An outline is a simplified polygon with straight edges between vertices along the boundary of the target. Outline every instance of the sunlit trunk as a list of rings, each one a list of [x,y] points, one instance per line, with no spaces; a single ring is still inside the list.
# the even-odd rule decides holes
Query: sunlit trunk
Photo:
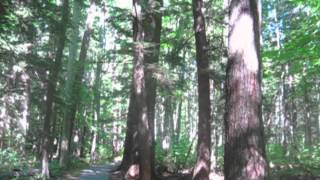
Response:
[[[225,91],[226,95],[225,118],[225,130],[226,136],[224,160],[224,167],[225,179],[230,180],[238,179],[255,180],[259,180],[266,179],[267,173],[267,163],[265,151],[264,133],[261,110],[262,99],[261,88],[261,68],[260,45],[260,37],[259,2],[255,0],[233,0],[230,2],[229,21],[229,33],[227,73]]]

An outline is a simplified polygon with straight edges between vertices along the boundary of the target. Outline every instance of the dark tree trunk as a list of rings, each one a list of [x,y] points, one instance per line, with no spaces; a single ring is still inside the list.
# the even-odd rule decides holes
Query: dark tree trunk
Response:
[[[87,125],[85,124],[83,124],[82,130],[80,138],[80,152],[79,154],[80,158],[85,158],[85,144],[87,132]]]
[[[156,80],[154,77],[153,67],[157,64],[159,60],[160,44],[161,31],[162,21],[162,15],[160,11],[160,8],[163,4],[162,0],[148,0],[148,11],[151,12],[147,14],[145,20],[145,41],[151,44],[146,48],[145,53],[145,62],[146,66],[145,75],[145,84],[147,104],[148,114],[149,127],[151,136],[151,162],[152,179],[156,178],[154,172],[155,166],[154,161],[155,163],[155,113],[156,93],[157,85]]]
[[[260,40],[259,3],[255,0],[232,0],[230,6],[230,17],[228,57],[226,84],[225,130],[226,136],[224,162],[224,171],[226,180],[244,179],[249,180],[261,180],[266,178],[267,172],[267,162],[265,152],[265,148],[263,127],[261,109],[261,75]]]
[[[152,152],[151,154],[152,146],[152,136],[150,130],[148,111],[146,96],[145,85],[145,60],[144,51],[145,53],[144,44],[144,36],[145,34],[143,24],[144,17],[143,16],[144,12],[142,7],[146,7],[142,0],[133,0],[133,15],[134,19],[133,26],[133,39],[135,43],[134,46],[134,58],[135,62],[134,66],[133,77],[134,93],[137,111],[138,123],[138,132],[139,166],[140,180],[150,180],[152,177],[151,163],[152,164],[151,160]]]
[[[84,62],[86,59],[87,53],[89,46],[92,30],[92,22],[90,19],[92,18],[94,12],[93,8],[89,8],[92,10],[90,12],[89,10],[88,19],[91,21],[87,21],[86,28],[83,36],[80,53],[78,62],[77,63],[76,72],[74,81],[71,95],[72,97],[71,103],[69,108],[71,109],[69,111],[66,115],[66,117],[63,122],[63,130],[61,142],[61,148],[60,165],[65,166],[68,164],[69,160],[69,156],[72,151],[71,150],[71,144],[73,128],[78,105],[81,101],[80,94],[81,85],[84,72]],[[94,6],[92,0],[91,5],[92,6]]]
[[[129,168],[130,166],[136,164],[139,158],[140,171],[140,175],[141,179],[154,179],[154,161],[155,157],[154,140],[154,123],[155,109],[156,87],[156,82],[153,78],[152,66],[153,66],[158,62],[160,45],[161,19],[161,13],[158,11],[162,2],[154,0],[149,0],[148,5],[149,12],[143,19],[142,10],[136,7],[143,4],[138,0],[133,0],[134,16],[133,28],[134,32],[134,41],[136,42],[134,50],[135,65],[133,75],[133,86],[131,90],[127,123],[127,128],[124,149],[123,159],[120,167],[125,173]],[[149,42],[150,46],[143,48],[143,41]],[[142,26],[142,21],[145,21],[146,26]],[[136,156],[138,149],[140,157]],[[138,131],[138,137],[135,136]]]
[[[173,108],[172,97],[171,95],[167,95],[169,96],[165,97],[164,104],[164,117],[163,134],[164,136],[162,144],[162,148],[167,151],[169,151],[171,147],[172,143],[173,121]]]
[[[194,26],[196,45],[197,74],[198,78],[198,109],[199,107],[198,116],[198,133],[197,156],[197,161],[193,173],[193,180],[209,180],[210,166],[211,141],[210,122],[211,107],[210,102],[210,94],[209,71],[209,64],[207,50],[208,50],[208,46],[206,38],[206,33],[205,20],[204,15],[202,11],[203,5],[203,0],[192,0],[193,8]]]
[[[131,89],[129,104],[129,108],[127,118],[127,127],[125,140],[124,145],[124,149],[122,162],[120,166],[120,168],[123,172],[127,172],[130,166],[136,163],[137,163],[137,157],[135,157],[136,154],[138,150],[137,147],[137,136],[136,138],[137,130],[137,126],[138,120],[137,111],[135,103],[135,96],[133,86]]]
[[[50,150],[50,130],[51,124],[52,108],[54,100],[54,96],[56,92],[56,84],[58,80],[58,75],[61,68],[64,47],[65,45],[67,24],[69,12],[69,2],[68,0],[64,0],[63,3],[62,8],[62,18],[58,27],[59,27],[58,42],[56,55],[54,64],[52,68],[50,70],[48,82],[47,86],[47,90],[46,97],[47,97],[46,104],[46,112],[44,120],[43,128],[42,151],[42,174],[45,178],[49,178],[49,165],[48,161]]]
[[[50,149],[49,159],[52,160],[55,147],[54,140],[56,136],[55,137],[56,132],[57,120],[57,108],[55,105],[53,108],[52,120],[51,118],[52,123],[50,132],[51,132],[49,145],[51,146]]]

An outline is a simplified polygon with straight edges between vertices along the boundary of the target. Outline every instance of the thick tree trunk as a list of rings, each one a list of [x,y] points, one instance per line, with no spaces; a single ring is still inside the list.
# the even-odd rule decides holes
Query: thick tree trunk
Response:
[[[133,80],[135,100],[135,104],[137,109],[138,125],[138,132],[139,166],[140,180],[152,180],[152,172],[151,168],[152,162],[151,163],[152,155],[152,136],[150,130],[148,111],[146,96],[145,85],[145,58],[144,54],[145,50],[144,45],[144,36],[145,34],[143,25],[144,13],[143,8],[146,5],[140,0],[133,0],[133,15],[134,19],[133,26],[134,36],[133,38],[135,43],[134,46],[134,56],[135,62],[133,74]]]
[[[88,49],[92,31],[92,25],[94,17],[95,7],[95,5],[92,0],[90,7],[87,18],[86,27],[83,37],[81,47],[78,63],[76,67],[76,72],[74,81],[71,95],[72,95],[71,99],[70,110],[66,115],[66,116],[63,122],[63,130],[61,142],[61,149],[60,164],[61,166],[65,166],[68,164],[69,160],[69,156],[71,152],[71,144],[73,128],[78,105],[81,101],[80,100],[80,92],[84,70],[84,62],[86,59]]]
[[[67,24],[69,12],[69,2],[68,0],[64,0],[63,3],[62,8],[62,18],[59,25],[60,30],[58,36],[58,42],[56,55],[54,64],[52,68],[50,69],[46,97],[47,97],[46,104],[46,112],[43,127],[42,153],[42,174],[45,178],[49,178],[49,164],[48,162],[50,150],[50,131],[51,123],[52,107],[54,100],[54,96],[56,92],[56,84],[58,80],[58,75],[61,68],[64,47],[65,45]]]
[[[209,71],[209,63],[207,51],[208,50],[208,46],[206,38],[206,33],[205,20],[204,15],[202,11],[203,5],[203,0],[192,0],[193,8],[194,26],[196,45],[197,74],[198,78],[198,130],[197,161],[193,173],[193,180],[209,180],[210,166],[211,141],[210,122],[211,109],[210,100],[210,94]]]
[[[266,178],[267,172],[267,162],[265,152],[265,148],[263,127],[261,109],[261,76],[260,39],[259,4],[256,0],[232,0],[230,6],[230,22],[229,39],[227,73],[226,85],[225,130],[226,136],[224,162],[224,171],[226,180],[244,179],[249,180],[261,180]]]
[[[143,10],[137,7],[143,4],[138,0],[133,0],[134,16],[134,21],[133,25],[134,33],[134,40],[136,43],[134,49],[135,65],[133,75],[133,87],[131,90],[127,123],[127,128],[124,149],[123,159],[120,167],[125,173],[129,168],[130,166],[135,164],[137,160],[137,150],[139,150],[139,155],[140,175],[141,179],[154,179],[154,162],[155,156],[154,141],[155,137],[154,124],[155,109],[156,89],[156,82],[153,78],[152,66],[153,66],[158,62],[160,43],[161,21],[161,13],[158,11],[162,2],[154,0],[149,0],[148,7],[149,12],[145,18],[142,17]],[[151,44],[144,49],[143,41],[150,43]],[[145,21],[146,26],[142,26],[142,21]],[[135,136],[138,131],[138,138]]]
[[[121,162],[120,168],[123,172],[127,172],[130,166],[136,163],[137,163],[137,159],[136,155],[138,150],[137,147],[137,126],[138,120],[137,111],[135,103],[135,96],[133,86],[131,89],[129,104],[129,107],[127,119],[127,127],[125,140],[124,145],[124,149],[122,163]]]
[[[154,161],[155,163],[155,112],[156,94],[157,84],[153,74],[154,74],[152,67],[156,65],[159,61],[160,43],[161,32],[162,20],[162,16],[160,10],[160,8],[163,4],[162,0],[148,0],[148,11],[151,13],[148,13],[145,19],[145,37],[144,41],[151,44],[145,48],[145,62],[146,66],[145,73],[145,83],[146,95],[148,114],[149,127],[151,136],[151,161],[152,179],[156,178],[154,172],[155,166]]]

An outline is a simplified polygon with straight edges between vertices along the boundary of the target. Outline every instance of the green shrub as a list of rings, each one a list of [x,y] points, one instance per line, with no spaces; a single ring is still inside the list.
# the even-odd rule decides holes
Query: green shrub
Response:
[[[193,151],[192,143],[187,136],[182,136],[179,141],[179,143],[175,142],[171,143],[171,149],[167,150],[162,149],[161,142],[158,141],[156,144],[156,156],[157,164],[168,167],[172,170],[176,170],[193,166],[196,160],[196,157],[194,152]]]

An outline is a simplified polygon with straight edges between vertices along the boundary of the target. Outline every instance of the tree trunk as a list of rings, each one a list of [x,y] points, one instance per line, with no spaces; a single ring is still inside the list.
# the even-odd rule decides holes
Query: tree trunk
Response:
[[[95,5],[92,0],[90,7],[87,18],[86,24],[86,28],[83,36],[80,53],[78,63],[76,67],[76,72],[75,76],[71,95],[72,95],[71,99],[70,110],[66,115],[66,116],[63,122],[63,130],[61,142],[61,149],[60,164],[61,166],[65,166],[68,164],[69,160],[69,156],[71,152],[71,144],[73,128],[78,104],[81,102],[80,97],[80,91],[82,82],[82,78],[84,73],[84,62],[86,59],[87,53],[89,46],[92,30],[92,25],[94,17],[95,7]]]
[[[49,73],[49,78],[48,80],[46,98],[47,96],[46,105],[46,112],[43,127],[42,153],[42,174],[44,178],[49,178],[49,166],[48,159],[50,151],[50,143],[49,145],[50,139],[50,131],[51,121],[52,107],[54,100],[54,96],[56,92],[56,84],[58,80],[58,75],[61,68],[62,62],[63,52],[65,44],[66,36],[67,23],[69,14],[69,2],[68,0],[64,0],[63,2],[62,9],[62,18],[59,25],[58,43],[56,55],[54,64]]]
[[[97,67],[95,76],[94,93],[94,110],[93,127],[95,127],[95,128],[92,133],[93,133],[92,144],[91,148],[90,157],[91,161],[95,162],[96,148],[98,133],[98,129],[100,117],[100,99],[101,75],[102,65],[101,63],[97,63]]]
[[[129,106],[128,114],[127,119],[127,127],[125,140],[124,145],[124,149],[122,163],[121,162],[120,168],[123,172],[127,172],[130,166],[136,163],[137,163],[137,158],[136,156],[138,149],[136,133],[137,135],[137,127],[138,119],[136,106],[135,97],[133,86],[132,86],[130,95]]]
[[[172,143],[172,139],[173,125],[173,112],[172,97],[171,95],[167,95],[169,96],[165,97],[164,104],[164,124],[163,132],[164,136],[162,144],[162,148],[167,151],[169,151],[171,147]]]
[[[261,71],[260,42],[259,2],[255,0],[232,0],[230,6],[230,18],[229,41],[226,85],[225,130],[226,136],[224,162],[224,167],[225,179],[230,180],[238,179],[255,180],[261,180],[266,178],[267,172],[267,162],[265,152],[264,134],[263,127],[261,109]]]
[[[210,100],[210,94],[209,71],[209,63],[207,51],[208,50],[208,46],[206,38],[206,33],[205,20],[204,15],[202,11],[203,5],[203,0],[192,0],[193,8],[194,26],[196,45],[197,74],[198,78],[198,133],[197,156],[197,161],[193,171],[193,180],[209,180],[210,166],[211,141],[210,122],[211,109]]]
[[[55,147],[54,141],[56,132],[57,118],[57,107],[55,104],[53,107],[53,112],[51,120],[52,122],[51,128],[50,133],[51,131],[49,146],[50,144],[50,150],[49,159],[52,160]]]
[[[152,155],[152,135],[150,129],[148,111],[146,96],[145,85],[145,58],[144,54],[145,50],[144,45],[144,34],[145,34],[143,25],[144,13],[143,7],[146,7],[142,0],[133,0],[133,15],[134,19],[133,26],[134,36],[133,38],[135,43],[134,46],[134,59],[135,61],[133,75],[134,92],[137,111],[138,123],[138,132],[139,166],[140,180],[152,180],[152,172],[151,168],[152,162],[151,163]]]
[[[163,3],[162,0],[148,0],[148,12],[150,12],[146,16],[144,25],[148,25],[145,28],[145,37],[144,41],[151,44],[145,48],[145,53],[144,55],[146,67],[145,72],[145,85],[148,114],[149,128],[151,136],[151,169],[152,173],[151,178],[154,179],[155,177],[154,168],[155,170],[155,163],[154,165],[155,159],[155,112],[156,94],[157,84],[153,74],[154,74],[154,70],[153,66],[157,64],[159,60],[160,46],[160,42],[162,22],[162,15],[160,9]]]
[[[311,103],[309,98],[307,89],[305,87],[304,92],[304,101],[305,105],[304,110],[305,128],[305,145],[307,146],[311,146],[312,144],[312,134],[311,125],[312,127],[311,120],[311,107],[310,103]]]
[[[176,142],[174,143],[179,143],[180,137],[181,127],[182,111],[182,105],[183,101],[181,99],[178,105],[177,120],[176,125],[175,138]]]

